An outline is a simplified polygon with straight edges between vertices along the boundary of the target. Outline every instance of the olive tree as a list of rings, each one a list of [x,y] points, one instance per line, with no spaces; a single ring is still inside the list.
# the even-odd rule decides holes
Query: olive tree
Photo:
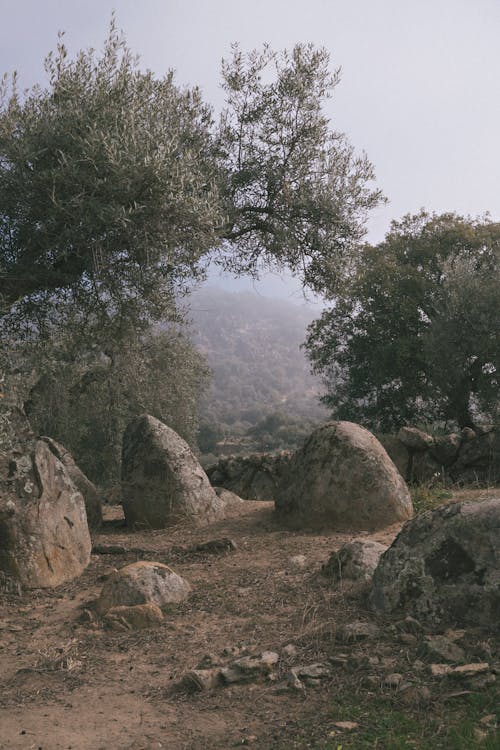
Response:
[[[227,98],[227,107],[223,115],[219,136],[219,145],[223,163],[221,192],[224,202],[227,220],[222,233],[225,267],[237,272],[256,273],[261,268],[289,268],[307,287],[326,295],[337,287],[365,231],[364,224],[368,211],[384,200],[380,191],[373,186],[374,175],[373,166],[364,154],[357,155],[344,134],[332,128],[324,106],[340,79],[340,70],[330,72],[328,52],[308,44],[298,44],[289,52],[277,53],[267,46],[245,56],[235,44],[232,58],[223,64],[223,85]]]

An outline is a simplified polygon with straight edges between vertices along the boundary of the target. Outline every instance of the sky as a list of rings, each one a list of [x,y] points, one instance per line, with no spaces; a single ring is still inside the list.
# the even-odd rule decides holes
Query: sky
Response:
[[[18,71],[23,88],[43,80],[43,58],[57,43],[57,30],[64,30],[69,52],[91,46],[101,50],[113,9],[130,47],[141,56],[141,65],[161,75],[174,68],[178,84],[199,85],[207,101],[219,109],[223,103],[219,72],[221,59],[230,55],[231,42],[239,42],[243,50],[251,50],[267,42],[275,49],[291,48],[296,42],[312,42],[329,50],[332,68],[342,67],[341,81],[327,107],[333,129],[345,132],[356,150],[365,151],[375,167],[377,183],[388,199],[388,204],[375,210],[367,224],[368,240],[375,243],[383,239],[391,221],[423,207],[436,212],[451,211],[474,216],[488,212],[500,222],[500,0],[301,0],[93,0],[0,0],[0,72]],[[273,293],[293,294],[294,284],[274,278],[267,282]],[[266,283],[254,287],[267,294]]]

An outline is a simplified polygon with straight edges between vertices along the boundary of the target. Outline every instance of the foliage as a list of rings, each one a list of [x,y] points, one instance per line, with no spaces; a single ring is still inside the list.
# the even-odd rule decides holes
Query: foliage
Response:
[[[208,370],[201,355],[194,349],[182,327],[172,324],[167,328],[148,331],[139,335],[132,329],[119,340],[119,347],[105,340],[103,346],[85,350],[81,342],[60,338],[49,351],[45,345],[42,352],[43,374],[31,390],[25,409],[36,432],[54,437],[71,450],[83,470],[97,483],[111,484],[120,478],[121,436],[126,425],[131,418],[145,412],[153,415],[170,426],[189,442],[194,443],[197,427],[198,400],[208,378]]]
[[[413,507],[416,513],[417,514],[434,509],[453,497],[453,493],[449,490],[443,487],[432,486],[432,487],[421,486],[415,486],[410,488]]]
[[[272,745],[272,750],[301,750],[306,747],[312,750],[406,750],[479,750],[497,750],[500,746],[497,728],[488,730],[482,720],[489,715],[494,723],[498,715],[499,690],[495,685],[478,694],[465,694],[455,697],[452,702],[438,692],[425,708],[425,720],[423,720],[423,705],[403,706],[396,697],[372,691],[360,691],[359,686],[338,690],[329,712],[317,713],[314,718],[298,719],[288,731],[284,730]],[[337,732],[334,723],[339,721],[357,722],[358,726],[350,732]]]
[[[355,157],[344,135],[331,131],[321,106],[339,77],[328,72],[328,54],[302,44],[279,56],[267,47],[244,58],[238,48],[222,70],[228,105],[218,129],[197,90],[182,90],[174,84],[172,72],[161,79],[142,71],[113,22],[101,57],[91,49],[70,60],[61,38],[56,52],[44,61],[49,82],[45,90],[37,86],[23,96],[4,77],[0,107],[0,276],[4,310],[39,318],[44,310],[63,298],[83,307],[103,306],[125,316],[149,306],[157,313],[164,294],[200,273],[200,260],[216,247],[225,246],[225,263],[238,272],[256,272],[261,259],[301,272],[304,282],[318,289],[321,269],[333,270],[360,235],[366,211],[381,200],[380,193],[367,187],[374,174],[366,157]],[[263,77],[274,65],[275,80],[264,84]]]
[[[310,328],[306,347],[315,372],[322,374],[329,391],[323,400],[339,418],[353,419],[379,430],[389,431],[404,423],[452,419],[461,426],[471,425],[479,411],[492,416],[497,408],[500,364],[500,342],[497,335],[500,325],[500,225],[484,220],[469,220],[454,214],[432,215],[423,212],[393,223],[385,241],[375,247],[366,245],[355,273],[330,308]]]
[[[14,83],[9,97],[5,78],[0,113],[0,264],[1,292],[5,308],[36,317],[56,301],[64,298],[84,308],[111,307],[123,316],[145,305],[160,305],[165,291],[196,273],[199,259],[214,242],[214,227],[219,220],[219,203],[215,186],[215,165],[211,145],[211,116],[196,90],[184,91],[174,85],[172,73],[159,81],[150,72],[142,73],[113,22],[101,58],[92,50],[81,52],[71,61],[61,39],[55,55],[48,55],[45,65],[49,81],[48,89],[36,87],[21,97]]]
[[[203,429],[199,440],[212,451],[217,441],[229,437],[242,437],[261,420],[273,412],[281,411],[298,424],[324,419],[328,412],[318,404],[319,382],[309,373],[306,359],[300,348],[307,326],[314,317],[314,310],[285,300],[279,300],[248,293],[228,293],[216,288],[205,287],[190,296],[190,314],[192,319],[195,345],[204,353],[213,372],[212,386],[203,398],[199,408]]]
[[[228,221],[223,234],[226,243],[225,267],[238,272],[256,273],[260,267],[287,267],[299,276],[307,286],[321,293],[337,284],[357,242],[364,233],[364,220],[368,211],[383,200],[381,192],[369,186],[374,177],[373,168],[365,155],[356,156],[344,134],[331,130],[323,105],[339,81],[339,70],[329,72],[329,56],[325,49],[316,49],[311,45],[298,44],[290,52],[276,53],[266,46],[245,56],[234,44],[232,60],[223,62],[223,85],[227,98],[227,108],[222,119],[219,144],[224,165],[222,190]]]

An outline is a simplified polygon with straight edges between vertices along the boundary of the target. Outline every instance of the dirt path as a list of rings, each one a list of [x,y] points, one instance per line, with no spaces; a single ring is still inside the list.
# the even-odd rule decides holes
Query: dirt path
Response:
[[[407,648],[388,631],[375,644],[338,644],[334,635],[344,621],[372,618],[361,591],[336,590],[316,573],[332,551],[355,535],[292,532],[281,529],[273,519],[271,503],[245,502],[227,520],[196,531],[180,528],[171,531],[131,533],[120,527],[116,509],[108,509],[108,521],[94,543],[148,550],[143,554],[95,555],[83,577],[53,591],[38,591],[0,600],[0,748],[7,750],[134,750],[196,750],[250,745],[265,750],[276,747],[338,747],[332,744],[332,697],[348,688],[353,694],[361,689],[360,671],[337,668],[339,674],[302,694],[291,693],[282,681],[293,663],[311,664],[347,651],[348,658],[366,659],[376,651],[388,667],[401,661],[411,663]],[[103,630],[99,623],[81,620],[84,606],[98,595],[107,572],[139,559],[151,559],[166,563],[192,583],[193,593],[187,602],[170,610],[163,625],[154,630],[119,633]],[[228,661],[244,653],[256,654],[266,650],[280,652],[278,679],[190,694],[173,694],[171,686],[205,657]],[[194,544],[221,537],[231,537],[237,550],[217,555],[193,551]],[[394,527],[371,537],[389,544],[399,529]],[[289,644],[295,645],[296,655],[286,655],[282,649]]]

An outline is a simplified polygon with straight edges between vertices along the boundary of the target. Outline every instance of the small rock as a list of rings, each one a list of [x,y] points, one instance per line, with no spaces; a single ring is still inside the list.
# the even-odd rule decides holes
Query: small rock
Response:
[[[359,621],[357,622],[348,623],[339,629],[338,633],[342,641],[346,642],[369,639],[378,637],[380,633],[379,627],[373,623]]]
[[[344,731],[351,731],[358,728],[359,726],[358,722],[348,721],[340,721],[338,722],[334,722],[333,725],[337,730]]]
[[[489,663],[483,662],[481,663],[470,663],[455,667],[452,671],[454,676],[459,677],[469,677],[488,672],[490,669]]]
[[[287,644],[287,645],[283,647],[282,652],[286,657],[290,658],[294,658],[297,654],[297,649],[295,645],[291,644]]]
[[[400,641],[404,644],[406,645],[413,646],[417,643],[417,637],[414,635],[410,633],[401,633],[399,637]]]
[[[410,684],[404,687],[400,686],[399,692],[400,694],[399,698],[401,703],[406,706],[413,707],[428,703],[431,698],[431,691],[425,686],[418,686]]]
[[[398,688],[403,680],[403,676],[398,673],[393,673],[388,675],[384,678],[383,682],[386,687],[394,688]]]
[[[120,631],[144,629],[156,627],[164,622],[164,617],[160,608],[156,604],[149,603],[131,606],[117,606],[108,610],[104,618],[104,622],[105,626],[111,629]]]
[[[415,618],[411,616],[407,616],[401,624],[400,622],[400,629],[407,633],[418,634],[423,631],[423,627],[421,623]]]
[[[292,671],[296,673],[299,678],[321,679],[322,678],[329,677],[331,674],[331,669],[328,664],[319,663],[315,663],[310,665],[295,667]]]
[[[329,559],[321,569],[321,575],[331,578],[334,582],[351,581],[370,581],[382,554],[387,550],[387,546],[368,539],[358,539],[342,546],[338,551],[332,553]]]
[[[463,649],[444,635],[430,635],[425,638],[425,645],[427,653],[431,656],[437,656],[448,662],[461,663],[465,662],[465,653]]]
[[[482,717],[479,722],[481,725],[490,728],[496,728],[497,724],[497,718],[496,714],[489,714]]]
[[[109,576],[97,601],[97,606],[100,612],[104,613],[115,606],[131,606],[141,604],[153,603],[160,607],[184,601],[188,596],[191,590],[189,584],[167,566],[156,562],[139,561],[124,567]]]
[[[279,661],[279,655],[274,652],[264,651],[260,657],[255,657],[249,656],[240,658],[227,667],[221,669],[220,672],[222,679],[225,684],[230,684],[248,682],[263,677],[267,677],[271,674],[273,666]]]
[[[196,669],[205,669],[216,666],[220,665],[220,661],[219,657],[215,654],[205,654],[200,661],[196,666]]]
[[[194,547],[194,551],[199,552],[204,552],[212,554],[217,554],[234,551],[237,549],[235,542],[229,538],[225,537],[224,538],[211,540],[198,544]]]
[[[263,651],[260,658],[261,663],[265,664],[270,666],[276,664],[279,660],[279,656],[276,652],[268,651]]]
[[[301,554],[297,555],[296,555],[289,558],[289,563],[294,567],[296,567],[300,569],[304,569],[306,566],[306,559],[305,555]]]
[[[439,678],[444,677],[450,674],[453,670],[452,666],[445,664],[431,664],[429,668],[430,674],[434,677]]]
[[[198,669],[192,670],[184,675],[180,681],[176,686],[177,690],[190,693],[213,689],[222,684],[221,669],[216,668],[214,669]]]
[[[295,670],[291,670],[288,676],[288,685],[291,689],[299,691],[304,691],[305,687],[303,683],[299,678],[295,672]]]

